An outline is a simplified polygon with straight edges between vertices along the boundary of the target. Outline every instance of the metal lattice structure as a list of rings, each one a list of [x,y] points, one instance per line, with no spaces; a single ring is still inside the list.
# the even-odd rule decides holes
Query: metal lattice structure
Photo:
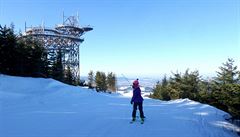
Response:
[[[39,41],[43,43],[46,50],[47,50],[48,54],[48,59],[51,65],[51,63],[53,63],[56,57],[58,50],[61,50],[63,67],[65,68],[68,66],[71,68],[73,75],[76,79],[80,77],[80,62],[79,49],[80,45],[84,40],[84,39],[80,37],[86,32],[90,31],[94,28],[88,27],[80,27],[79,25],[78,16],[71,16],[65,19],[64,14],[63,16],[63,23],[59,25],[56,25],[55,28],[47,28],[43,25],[38,27],[34,27],[26,28],[25,26],[25,32],[23,36],[24,37],[30,37]]]

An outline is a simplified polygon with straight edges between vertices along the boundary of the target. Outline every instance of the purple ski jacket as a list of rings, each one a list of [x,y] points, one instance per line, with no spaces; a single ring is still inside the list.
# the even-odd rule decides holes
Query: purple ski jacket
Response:
[[[131,103],[135,102],[136,103],[144,102],[143,101],[143,97],[141,95],[141,90],[138,86],[137,88],[134,88],[133,93],[132,100],[131,98]]]

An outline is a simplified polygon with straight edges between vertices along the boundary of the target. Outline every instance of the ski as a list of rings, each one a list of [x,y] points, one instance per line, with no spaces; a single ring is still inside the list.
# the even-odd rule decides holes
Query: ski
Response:
[[[130,124],[134,123],[136,121],[130,121]]]
[[[137,120],[136,119],[132,119],[130,122],[131,125],[133,123]]]
[[[137,121],[139,121],[139,120],[135,119],[136,120],[131,120],[130,123],[131,124]],[[142,124],[144,124],[144,119],[140,119],[140,124],[141,123]]]
[[[144,118],[141,118],[141,124],[144,124]]]

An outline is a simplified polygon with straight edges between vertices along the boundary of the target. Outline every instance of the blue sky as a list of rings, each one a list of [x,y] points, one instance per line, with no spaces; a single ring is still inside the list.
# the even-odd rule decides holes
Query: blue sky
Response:
[[[75,15],[78,11],[80,18],[80,26],[90,25],[95,29],[89,32],[84,35],[85,41],[81,44],[80,51],[80,55],[81,75],[86,75],[91,70],[96,71],[113,72],[120,76],[123,74],[130,77],[152,76],[156,77],[173,72],[184,72],[188,67],[191,71],[198,70],[201,75],[212,75],[219,69],[217,68],[229,58],[233,58],[236,65],[240,66],[240,0],[100,0],[63,0],[59,1],[55,0],[0,0],[0,24],[3,25],[13,22],[16,30],[24,31],[24,23],[27,22],[27,26],[37,26],[44,22],[45,26],[53,27],[57,24],[62,23],[62,16],[63,10],[65,15]]]

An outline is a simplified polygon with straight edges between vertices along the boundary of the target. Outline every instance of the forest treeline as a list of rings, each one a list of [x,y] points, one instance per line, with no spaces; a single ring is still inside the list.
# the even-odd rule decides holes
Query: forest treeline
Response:
[[[78,78],[74,77],[73,72],[71,66],[63,66],[62,56],[62,50],[59,48],[54,54],[50,60],[48,59],[48,55],[47,51],[44,47],[43,43],[30,38],[25,37],[21,37],[20,38],[21,34],[14,34],[14,26],[13,23],[10,27],[4,26],[3,28],[0,24],[0,74],[4,74],[16,76],[22,76],[39,77],[52,78],[65,83],[73,85],[87,86],[87,85],[91,88],[95,88],[99,91],[116,91],[116,76],[112,71],[107,75],[103,72],[97,71],[95,77],[93,71],[90,71],[89,76],[89,82],[82,81]]]
[[[87,84],[90,89],[95,88],[97,92],[101,91],[105,92],[108,91],[112,92],[116,92],[116,82],[117,82],[116,78],[116,74],[115,74],[112,72],[111,72],[106,75],[105,72],[97,71],[96,74],[92,71],[91,70],[88,74],[88,84]]]
[[[173,73],[170,78],[164,77],[162,81],[158,82],[151,95],[152,99],[153,98],[164,100],[169,100],[183,98],[187,98],[203,103],[209,104],[231,114],[234,119],[240,119],[240,72],[234,64],[234,59],[229,59],[220,66],[217,72],[217,76],[211,79],[204,79],[200,76],[198,71],[190,72],[188,68],[184,73]]]
[[[18,34],[14,34],[14,26],[12,23],[9,27],[0,25],[0,73],[9,75],[18,76],[42,77],[48,78],[52,78],[68,84],[75,85],[81,85],[79,78],[75,78],[73,74],[72,70],[70,66],[63,67],[62,58],[62,51],[60,48],[52,55],[53,59],[49,60],[47,51],[44,47],[43,43],[33,39],[25,37],[20,37],[22,33]]]

